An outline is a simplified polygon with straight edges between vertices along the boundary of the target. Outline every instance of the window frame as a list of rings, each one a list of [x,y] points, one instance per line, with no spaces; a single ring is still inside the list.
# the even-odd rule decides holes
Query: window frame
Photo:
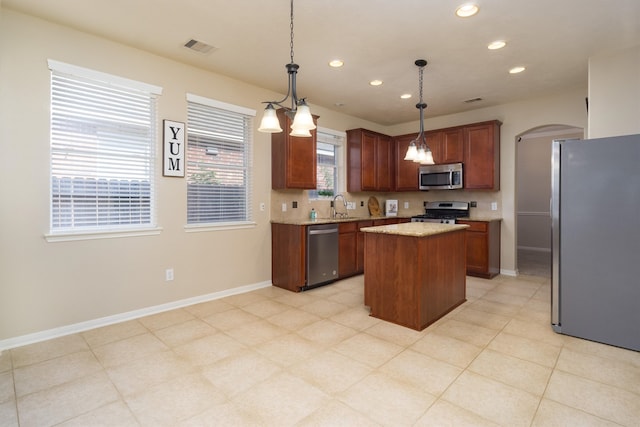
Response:
[[[203,232],[223,230],[252,228],[257,225],[254,219],[253,194],[253,189],[254,183],[252,171],[253,167],[254,139],[253,137],[254,129],[253,119],[256,115],[256,110],[216,100],[187,92],[186,97],[188,112],[189,103],[199,104],[202,106],[223,110],[227,113],[235,113],[249,118],[245,131],[249,138],[245,154],[246,162],[245,168],[247,173],[246,202],[245,208],[247,215],[245,220],[235,221],[206,222],[196,223],[189,223],[188,202],[188,194],[186,195],[186,219],[187,223],[183,226],[186,232]],[[189,148],[190,142],[190,125],[187,111],[186,131],[186,139],[185,166],[186,170],[185,181],[188,193],[188,182],[189,176],[190,152]]]
[[[50,96],[49,153],[50,166],[48,175],[49,179],[49,190],[48,194],[49,218],[48,231],[45,235],[45,239],[50,242],[141,236],[159,234],[161,230],[157,223],[157,172],[156,148],[158,134],[157,99],[162,93],[162,88],[158,86],[54,60],[48,58],[48,67],[50,71],[50,88],[52,92]],[[123,89],[130,93],[139,92],[150,98],[149,124],[150,130],[148,145],[148,170],[147,178],[149,182],[149,222],[140,224],[98,224],[86,226],[54,227],[54,158],[54,132],[53,127],[54,109],[53,104],[54,76],[63,77],[67,76],[79,82],[93,81],[107,88],[112,87],[114,91]]]
[[[337,177],[334,186],[334,196],[319,196],[317,188],[308,192],[309,200],[313,201],[330,200],[336,195],[344,192],[346,188],[346,175],[344,166],[345,160],[346,132],[342,132],[322,127],[317,127],[317,143],[321,143],[333,145],[335,148],[336,163],[335,165]],[[318,156],[317,148],[316,150],[316,161]]]

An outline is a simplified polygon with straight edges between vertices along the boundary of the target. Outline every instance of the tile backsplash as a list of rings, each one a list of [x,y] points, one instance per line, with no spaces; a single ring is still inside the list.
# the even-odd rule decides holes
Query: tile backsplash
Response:
[[[398,216],[412,216],[424,213],[424,203],[428,201],[463,201],[467,202],[476,201],[477,207],[471,207],[471,216],[479,216],[491,218],[500,218],[502,207],[500,192],[486,192],[458,190],[446,190],[442,191],[431,191],[380,193],[369,192],[357,193],[341,193],[349,204],[353,204],[355,208],[347,210],[350,217],[369,217],[368,201],[371,196],[377,197],[383,215],[386,199],[398,200]],[[332,199],[309,199],[309,192],[305,190],[272,190],[271,195],[271,204],[270,208],[271,220],[299,220],[309,218],[312,207],[316,211],[318,218],[329,218],[331,213],[330,203]],[[345,212],[342,199],[338,199],[338,212]],[[492,204],[495,204],[496,210],[492,210]],[[285,205],[287,210],[282,210]]]

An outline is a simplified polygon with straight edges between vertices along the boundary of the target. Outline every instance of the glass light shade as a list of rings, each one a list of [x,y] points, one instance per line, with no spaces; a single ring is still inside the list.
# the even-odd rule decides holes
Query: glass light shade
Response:
[[[425,152],[425,156],[424,160],[419,163],[423,164],[433,164],[435,163],[433,157],[432,151],[431,150],[427,148]]]
[[[310,137],[312,136],[309,129],[292,129],[291,133],[290,131],[290,136],[299,137]]]
[[[264,114],[259,127],[258,131],[262,132],[271,133],[277,133],[283,131],[281,127],[277,116],[276,111],[272,104],[268,104],[268,105],[265,109]]]
[[[314,124],[312,114],[311,116],[310,110],[307,104],[303,100],[297,107],[296,113],[292,124],[291,129],[297,132],[304,130],[310,131],[308,130],[316,129],[316,125]]]
[[[421,163],[425,161],[426,161],[426,152],[424,146],[424,144],[417,149],[417,155],[415,159],[413,161],[417,163]]]
[[[404,160],[413,161],[417,156],[417,148],[414,142],[412,141],[409,146],[405,155]]]

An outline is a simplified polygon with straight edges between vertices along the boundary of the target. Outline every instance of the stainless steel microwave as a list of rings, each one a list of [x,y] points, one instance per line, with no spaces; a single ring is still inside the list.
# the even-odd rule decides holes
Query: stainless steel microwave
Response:
[[[425,165],[420,166],[419,171],[419,186],[420,190],[440,190],[459,189],[463,188],[463,163],[453,163],[451,164]]]

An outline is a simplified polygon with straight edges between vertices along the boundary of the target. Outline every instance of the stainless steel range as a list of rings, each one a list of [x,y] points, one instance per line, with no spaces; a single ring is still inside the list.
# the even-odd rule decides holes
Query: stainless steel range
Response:
[[[456,219],[470,216],[469,215],[469,202],[447,201],[442,201],[438,202],[427,202],[425,209],[425,214],[412,217],[410,222],[424,222],[450,224],[456,223]]]

